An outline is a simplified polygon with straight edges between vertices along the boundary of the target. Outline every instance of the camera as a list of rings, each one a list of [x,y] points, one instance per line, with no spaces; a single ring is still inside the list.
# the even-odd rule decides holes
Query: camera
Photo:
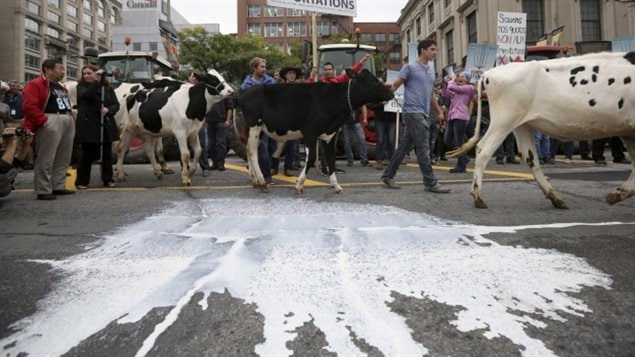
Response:
[[[23,128],[20,127],[15,129],[15,135],[19,137],[23,137],[30,136],[30,132]]]

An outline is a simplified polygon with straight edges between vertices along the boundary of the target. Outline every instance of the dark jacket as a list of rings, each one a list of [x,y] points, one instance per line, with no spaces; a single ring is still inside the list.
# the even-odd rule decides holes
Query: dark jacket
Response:
[[[229,97],[231,98],[226,98],[214,104],[211,109],[206,115],[206,121],[208,124],[217,123],[222,123],[226,121],[227,117],[227,110],[233,110],[234,108],[233,98]]]
[[[101,95],[102,85],[97,82],[92,83],[79,83],[77,86],[77,101],[78,111],[76,123],[76,128],[75,141],[78,143],[100,143],[101,121]],[[109,112],[104,118],[105,122],[109,120],[114,122],[114,115],[120,108],[119,103],[112,88],[105,88],[104,106],[108,108]],[[107,134],[108,130],[104,129],[104,142],[111,142],[119,139],[116,137],[109,137]]]
[[[22,107],[24,115],[24,128],[34,133],[47,122],[48,119],[44,113],[50,94],[49,82],[43,75],[28,82],[23,91],[23,100]],[[63,89],[67,92],[66,87],[62,84]]]
[[[24,115],[22,109],[22,93],[13,93],[9,92],[6,93],[4,102],[9,106],[12,112],[11,119],[23,119]]]

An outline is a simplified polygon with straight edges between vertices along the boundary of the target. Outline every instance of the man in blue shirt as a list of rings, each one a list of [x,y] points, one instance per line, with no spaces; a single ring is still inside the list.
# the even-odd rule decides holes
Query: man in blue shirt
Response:
[[[382,181],[390,188],[396,189],[400,187],[395,184],[394,178],[401,162],[406,154],[415,146],[419,167],[423,177],[424,186],[427,191],[437,193],[449,193],[450,189],[444,188],[439,184],[433,172],[430,159],[429,134],[430,123],[429,118],[431,104],[437,112],[440,120],[444,121],[444,114],[436,100],[433,100],[433,90],[435,78],[435,72],[431,61],[436,57],[436,42],[432,40],[424,40],[419,42],[417,49],[419,56],[415,63],[406,64],[401,70],[397,79],[392,84],[390,88],[394,91],[404,83],[404,95],[403,118],[405,129],[399,145],[382,176]]]

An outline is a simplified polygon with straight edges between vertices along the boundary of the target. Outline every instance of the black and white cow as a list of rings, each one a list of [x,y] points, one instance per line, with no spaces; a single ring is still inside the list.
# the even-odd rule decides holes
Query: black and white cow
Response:
[[[265,191],[268,189],[258,164],[257,151],[262,133],[278,141],[292,140],[303,138],[307,153],[304,168],[298,178],[295,189],[298,194],[303,193],[304,183],[308,169],[314,166],[318,149],[318,138],[327,142],[325,155],[327,159],[330,183],[338,193],[342,191],[334,173],[335,153],[335,143],[332,139],[340,127],[363,105],[370,102],[379,102],[389,100],[393,97],[393,93],[366,69],[356,74],[350,70],[346,71],[351,80],[345,83],[298,83],[254,86],[240,94],[239,104],[249,129],[247,148],[248,154],[249,173],[253,184]]]
[[[479,96],[482,88],[486,90],[490,109],[490,124],[488,130],[477,146],[477,153],[472,188],[472,194],[476,207],[483,208],[487,207],[481,196],[482,177],[488,161],[508,134],[514,131],[522,161],[530,167],[537,182],[548,199],[558,208],[568,208],[546,179],[540,168],[534,140],[534,130],[538,130],[563,141],[594,139],[613,136],[620,136],[633,159],[635,154],[635,52],[625,53],[601,53],[536,62],[516,63],[494,68],[484,73],[479,82]],[[635,159],[632,173],[624,185],[608,195],[607,200],[612,205],[635,194]],[[477,124],[474,137],[450,155],[456,156],[471,149],[478,142],[481,119],[481,103],[479,102]]]
[[[207,74],[196,75],[199,83],[195,85],[176,81],[170,81],[163,86],[158,83],[153,83],[149,89],[141,85],[126,85],[127,92],[117,95],[125,101],[122,123],[121,145],[123,149],[118,151],[117,170],[117,180],[123,180],[123,157],[132,137],[140,135],[150,138],[156,138],[174,135],[178,142],[181,155],[182,176],[183,184],[187,186],[191,184],[190,176],[195,172],[201,149],[198,134],[203,122],[205,115],[215,103],[233,94],[233,89],[227,84],[222,76],[216,70],[210,70]],[[162,176],[161,167],[157,164],[155,155],[148,154],[149,158],[157,176]],[[188,147],[188,141],[194,151],[194,158],[190,158]]]

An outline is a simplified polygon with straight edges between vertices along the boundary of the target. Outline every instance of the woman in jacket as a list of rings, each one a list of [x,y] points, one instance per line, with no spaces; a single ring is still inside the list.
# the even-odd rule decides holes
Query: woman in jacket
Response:
[[[81,146],[82,151],[77,169],[77,177],[75,183],[77,189],[86,189],[90,181],[92,162],[101,158],[101,178],[105,187],[114,187],[112,160],[112,142],[118,140],[118,135],[114,121],[114,115],[120,108],[114,92],[108,81],[104,79],[104,71],[91,63],[83,67],[81,71],[81,78],[77,87],[77,99],[78,113],[76,123],[76,132],[75,139]]]
[[[451,148],[459,148],[465,141],[466,129],[470,119],[469,105],[476,93],[474,86],[468,82],[467,76],[464,72],[460,72],[453,80],[449,75],[444,80],[446,85],[442,86],[442,95],[451,99],[448,115],[449,120],[444,139],[446,145]],[[467,164],[469,160],[466,154],[459,156],[455,167],[449,170],[450,173],[465,173]]]

